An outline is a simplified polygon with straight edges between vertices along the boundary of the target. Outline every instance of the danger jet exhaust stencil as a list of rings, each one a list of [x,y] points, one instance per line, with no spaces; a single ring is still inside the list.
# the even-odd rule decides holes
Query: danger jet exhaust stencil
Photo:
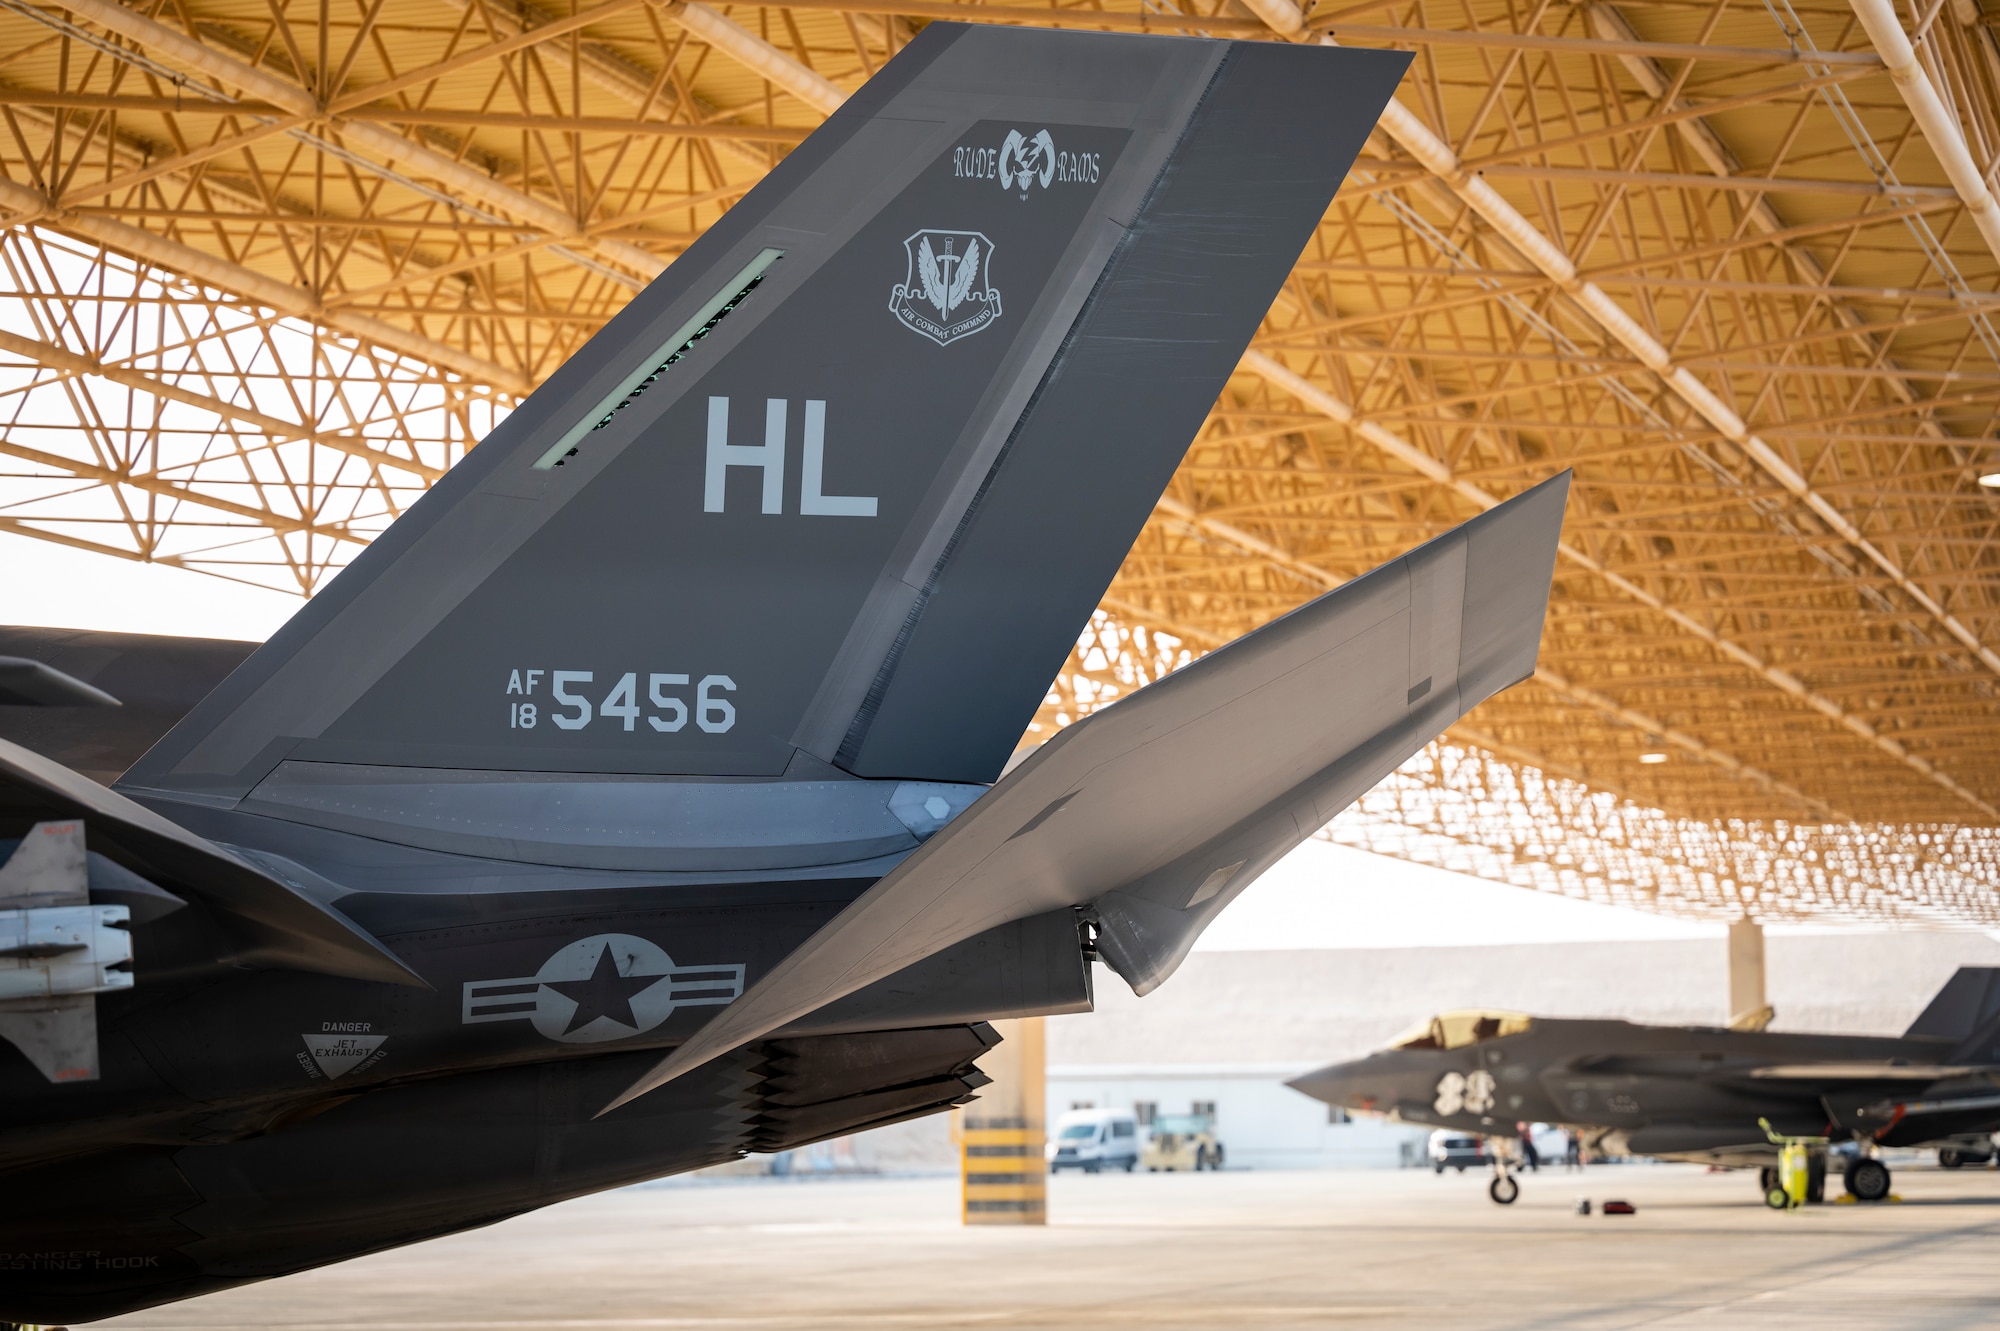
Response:
[[[386,1034],[374,1033],[370,1022],[324,1022],[320,1032],[300,1034],[306,1050],[297,1058],[302,1068],[314,1079],[334,1080],[378,1063],[385,1054]]]

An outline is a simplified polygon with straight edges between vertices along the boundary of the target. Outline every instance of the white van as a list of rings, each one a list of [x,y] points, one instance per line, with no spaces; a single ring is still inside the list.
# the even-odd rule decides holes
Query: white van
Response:
[[[1097,1173],[1107,1168],[1133,1170],[1139,1158],[1139,1125],[1132,1111],[1112,1109],[1083,1109],[1067,1112],[1059,1117],[1047,1143],[1046,1154],[1049,1173],[1055,1173],[1067,1168],[1077,1168],[1089,1173]]]

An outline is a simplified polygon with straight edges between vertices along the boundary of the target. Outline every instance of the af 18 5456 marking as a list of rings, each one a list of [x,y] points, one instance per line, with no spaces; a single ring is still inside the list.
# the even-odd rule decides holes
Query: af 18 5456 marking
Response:
[[[731,730],[737,719],[736,707],[730,696],[738,687],[731,676],[717,673],[704,675],[694,682],[692,697],[684,693],[693,678],[688,672],[625,672],[615,676],[608,692],[593,702],[596,671],[517,669],[510,672],[505,694],[509,697],[508,729],[537,730],[545,720],[562,731],[577,731],[601,722],[615,723],[625,732],[637,732],[641,718],[653,733],[675,733],[684,730],[691,719],[700,732],[717,735]],[[546,678],[549,687],[546,705],[534,697]]]

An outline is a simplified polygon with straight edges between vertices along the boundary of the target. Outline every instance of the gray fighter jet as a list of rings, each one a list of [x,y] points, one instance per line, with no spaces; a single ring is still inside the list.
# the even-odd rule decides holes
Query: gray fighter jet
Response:
[[[0,633],[0,837],[0,1319],[83,1321],[483,1224],[564,1198],[943,1109],[972,1095],[994,1017],[1085,1010],[1094,956],[1142,993],[1166,980],[1204,926],[1266,868],[1478,702],[1533,670],[1568,479],[1560,476],[1062,732],[1005,774],[1011,753],[1403,72],[1405,54],[932,24],[263,647],[29,630]]]
[[[1606,1152],[1760,1169],[1761,1191],[1768,1193],[1779,1147],[1772,1137],[1825,1138],[1844,1158],[1845,1187],[1860,1201],[1886,1197],[1891,1176],[1872,1148],[1911,1146],[2000,1129],[2000,968],[1961,968],[1901,1037],[1853,1037],[1535,1017],[1501,1011],[1457,1011],[1434,1017],[1376,1053],[1300,1076],[1288,1085],[1325,1103],[1440,1127],[1511,1138],[1519,1122],[1552,1122],[1583,1130]],[[1489,1190],[1496,1202],[1512,1203],[1520,1188],[1503,1156]],[[1813,1152],[1811,1200],[1820,1200],[1829,1152]]]

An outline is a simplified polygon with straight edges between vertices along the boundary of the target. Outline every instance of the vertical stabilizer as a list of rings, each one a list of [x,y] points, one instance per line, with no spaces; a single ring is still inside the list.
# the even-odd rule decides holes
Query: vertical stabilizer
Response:
[[[1904,1033],[1907,1038],[1965,1039],[2000,1014],[2000,967],[1960,967]]]
[[[511,773],[782,780],[788,771],[966,784],[994,781],[1332,198],[1410,59],[1404,53],[931,23],[154,749],[120,783],[141,796],[327,822],[359,787],[387,779],[503,785]]]

